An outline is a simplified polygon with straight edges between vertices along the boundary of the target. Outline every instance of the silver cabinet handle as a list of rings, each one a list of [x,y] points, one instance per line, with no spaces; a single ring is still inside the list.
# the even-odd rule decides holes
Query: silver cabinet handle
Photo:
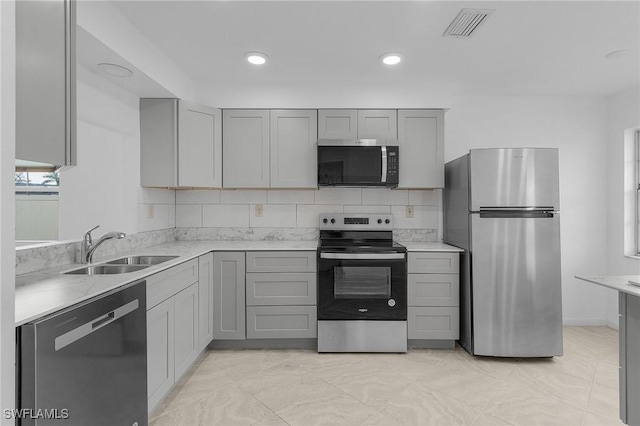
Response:
[[[327,259],[350,260],[384,260],[405,259],[405,253],[321,253],[320,256],[321,259]]]
[[[104,315],[94,319],[74,329],[55,338],[55,350],[57,351],[79,340],[118,319],[121,318],[134,311],[139,308],[139,300],[137,299],[121,306],[110,312]]]
[[[387,179],[387,150],[386,146],[381,146],[382,160],[382,172],[381,181],[382,183],[386,183]]]

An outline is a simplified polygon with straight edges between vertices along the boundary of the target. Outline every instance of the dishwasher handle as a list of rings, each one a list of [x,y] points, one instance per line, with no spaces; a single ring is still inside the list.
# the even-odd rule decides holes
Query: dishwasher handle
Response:
[[[55,338],[55,350],[57,351],[85,337],[90,334],[123,317],[139,308],[139,300],[136,299],[126,304],[121,306],[106,314],[94,319],[63,334]]]

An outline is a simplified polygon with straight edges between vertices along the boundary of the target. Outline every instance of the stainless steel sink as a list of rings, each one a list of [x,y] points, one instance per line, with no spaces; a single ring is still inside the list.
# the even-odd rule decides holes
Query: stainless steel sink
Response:
[[[149,255],[148,255],[142,255],[138,256],[130,256],[121,258],[106,262],[106,264],[111,265],[155,265],[177,258],[178,256]]]
[[[149,264],[145,265],[123,264],[115,265],[117,264],[102,264],[98,265],[88,266],[66,272],[63,274],[91,275],[114,274],[120,274],[124,273],[133,272],[144,269],[152,265]]]

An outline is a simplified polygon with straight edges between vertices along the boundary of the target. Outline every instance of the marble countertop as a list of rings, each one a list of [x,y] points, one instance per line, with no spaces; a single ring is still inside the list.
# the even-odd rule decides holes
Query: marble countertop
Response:
[[[399,242],[406,247],[408,251],[420,251],[425,252],[429,251],[450,252],[464,252],[464,250],[454,246],[439,242]]]
[[[81,264],[69,264],[36,272],[16,276],[15,309],[15,325],[19,326],[125,285],[144,279],[149,276],[212,251],[260,251],[264,250],[283,251],[316,251],[318,241],[226,241],[196,240],[194,241],[174,241],[132,251],[120,253],[111,257],[97,260],[96,264],[125,256],[138,255],[170,255],[178,257],[169,261],[134,272],[109,275],[65,275],[64,272],[85,266]],[[464,250],[446,244],[434,242],[401,242],[410,251],[438,251],[461,252]]]
[[[41,271],[16,276],[15,309],[15,325],[18,326],[125,285],[137,281],[164,270],[212,251],[259,251],[263,250],[286,251],[316,251],[318,241],[175,241],[128,252],[123,252],[110,258],[100,259],[95,264],[130,255],[178,255],[175,259],[134,272],[109,275],[63,275],[64,272],[85,266],[81,264],[66,265]]]
[[[599,275],[595,276],[575,276],[575,278],[592,283],[616,290],[636,296],[640,296],[640,286],[632,284],[629,281],[640,283],[640,275]]]

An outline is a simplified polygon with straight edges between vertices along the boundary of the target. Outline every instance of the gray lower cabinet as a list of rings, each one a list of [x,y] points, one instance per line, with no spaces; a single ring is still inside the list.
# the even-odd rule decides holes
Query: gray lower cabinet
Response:
[[[317,315],[315,306],[247,306],[247,338],[251,339],[254,338],[266,339],[273,338],[313,338],[317,337]]]
[[[246,297],[246,317],[247,339],[307,338],[317,338],[317,321],[316,306],[317,302],[316,253],[303,251],[285,252],[272,251],[268,252],[247,252]]]
[[[147,285],[147,395],[149,412],[155,409],[180,378],[195,361],[200,352],[199,339],[199,304],[198,259],[193,259],[152,275],[146,279]]]
[[[214,312],[213,321],[213,338],[221,340],[245,340],[245,252],[214,252],[213,257],[213,308]]]
[[[408,339],[413,340],[448,341],[448,347],[453,347],[455,342],[459,337],[459,254],[454,252],[409,252],[408,257]]]
[[[174,350],[175,376],[175,380],[178,381],[196,359],[199,353],[198,316],[198,283],[194,283],[174,296],[174,320],[175,336],[174,340],[175,346]]]
[[[198,312],[199,316],[198,327],[198,331],[199,351],[203,351],[213,339],[213,253],[209,253],[198,258],[198,272],[199,276],[198,283]]]
[[[630,425],[640,425],[640,406],[638,402],[640,398],[640,365],[637,361],[640,357],[640,315],[640,297],[619,292],[619,355],[620,359],[619,382],[620,417],[623,422]]]
[[[170,298],[148,310],[147,315],[147,379],[148,407],[149,413],[154,409],[171,389],[174,383],[174,340],[175,336],[174,325],[174,299]]]

